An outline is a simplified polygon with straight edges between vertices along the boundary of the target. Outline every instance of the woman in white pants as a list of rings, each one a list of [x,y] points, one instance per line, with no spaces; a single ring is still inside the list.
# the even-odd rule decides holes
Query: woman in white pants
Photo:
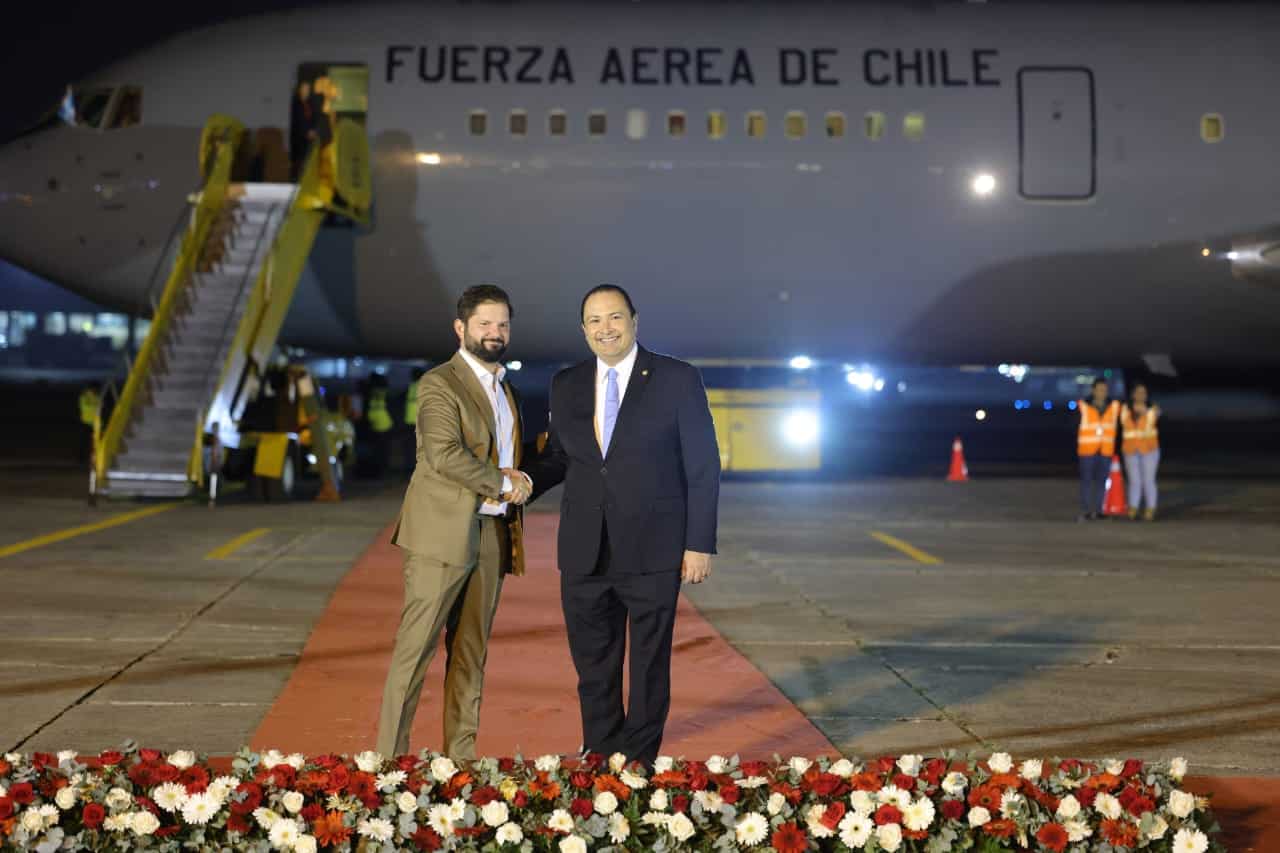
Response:
[[[1160,413],[1159,408],[1150,402],[1148,388],[1140,383],[1134,386],[1130,402],[1124,405],[1121,412],[1121,424],[1123,432],[1122,449],[1128,481],[1128,516],[1135,520],[1142,505],[1142,518],[1147,521],[1154,521],[1158,500],[1156,480],[1160,457],[1157,423]]]

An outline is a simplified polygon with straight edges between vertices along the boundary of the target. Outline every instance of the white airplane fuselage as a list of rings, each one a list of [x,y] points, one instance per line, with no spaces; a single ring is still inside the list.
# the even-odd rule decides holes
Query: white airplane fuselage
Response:
[[[1272,43],[1280,12],[1260,5],[1150,8],[1126,4],[783,5],[415,3],[321,8],[243,19],[184,34],[108,67],[87,83],[142,87],[142,124],[113,131],[59,126],[19,138],[0,150],[0,256],[97,301],[136,310],[188,193],[196,189],[198,135],[211,113],[231,114],[251,129],[287,127],[296,69],[307,62],[368,65],[367,123],[374,183],[373,227],[322,230],[284,332],[286,342],[332,352],[439,358],[453,349],[453,302],[467,284],[500,283],[515,300],[513,358],[570,360],[585,353],[576,316],[582,292],[601,281],[625,285],[636,300],[645,344],[686,357],[810,357],[943,364],[990,362],[1133,364],[1147,354],[1168,354],[1176,365],[1280,363],[1280,290],[1260,256],[1261,275],[1245,279],[1233,248],[1280,225],[1280,175],[1273,166],[1280,135],[1280,68]],[[1201,137],[1206,115],[1220,115],[1221,142]],[[527,113],[527,135],[508,133],[513,109]],[[904,135],[908,113],[924,117],[919,140]],[[707,133],[710,112],[724,113],[724,138]],[[747,115],[764,113],[764,136],[748,135]],[[804,136],[788,137],[788,115],[804,114]],[[683,137],[667,132],[670,111],[686,116]],[[868,138],[867,114],[883,115],[883,136]],[[844,116],[844,136],[827,133],[828,113]],[[548,132],[553,110],[565,114],[565,135]],[[588,115],[604,112],[604,134],[591,136]],[[472,133],[474,111],[485,112],[485,134]]]

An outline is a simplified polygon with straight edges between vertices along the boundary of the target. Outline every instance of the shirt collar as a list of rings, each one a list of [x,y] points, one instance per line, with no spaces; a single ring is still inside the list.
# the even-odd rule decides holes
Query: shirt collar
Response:
[[[459,353],[472,369],[483,387],[492,388],[492,377],[496,375],[498,382],[505,381],[506,368],[500,364],[496,373],[491,373],[485,364],[471,354],[464,348],[460,348]]]
[[[635,343],[630,351],[614,368],[617,372],[619,379],[628,380],[631,373],[638,353],[638,343]],[[602,381],[605,377],[610,366],[597,356],[597,382]]]

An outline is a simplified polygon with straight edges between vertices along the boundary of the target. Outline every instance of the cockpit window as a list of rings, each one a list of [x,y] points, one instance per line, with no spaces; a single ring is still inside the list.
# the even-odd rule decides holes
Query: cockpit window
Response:
[[[74,91],[73,96],[75,108],[75,122],[78,126],[94,128],[99,128],[104,113],[110,102],[113,89],[109,88],[94,88],[87,90],[80,90]]]
[[[126,86],[121,88],[116,106],[109,125],[110,129],[124,128],[141,124],[142,118],[142,89],[135,86]]]
[[[73,88],[69,100],[65,95],[35,123],[12,138],[19,138],[48,129],[73,123],[78,127],[97,129],[101,127],[108,108],[111,104],[115,88],[107,86]],[[129,126],[141,122],[141,89],[137,87],[127,87],[122,90],[112,117],[110,128]]]

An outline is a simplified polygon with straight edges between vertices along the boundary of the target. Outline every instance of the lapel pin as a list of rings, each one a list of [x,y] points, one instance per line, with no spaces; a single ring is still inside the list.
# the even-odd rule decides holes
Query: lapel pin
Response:
[[[646,369],[641,372],[642,377],[647,377],[649,371]]]

